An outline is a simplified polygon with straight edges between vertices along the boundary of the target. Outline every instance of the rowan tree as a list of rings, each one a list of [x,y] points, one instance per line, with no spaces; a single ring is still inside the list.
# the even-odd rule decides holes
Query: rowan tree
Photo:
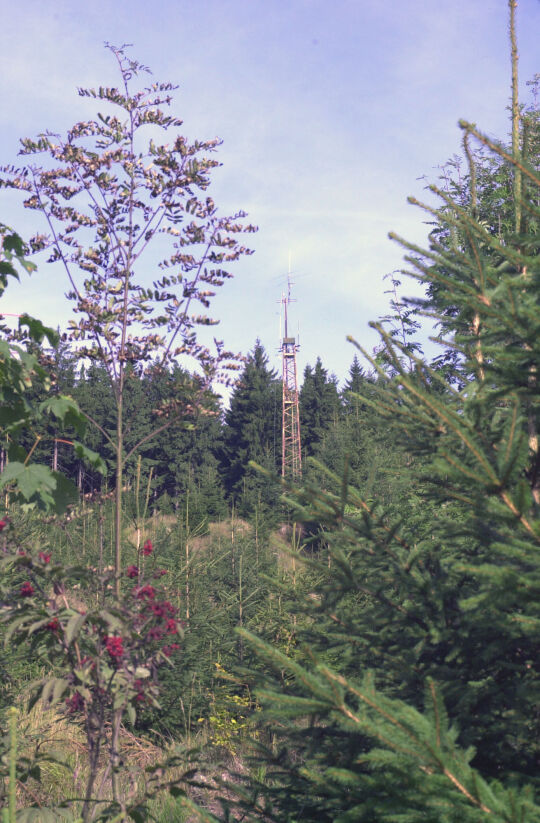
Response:
[[[115,429],[111,434],[94,421],[115,454],[116,525],[115,530],[116,588],[120,582],[122,527],[122,492],[125,464],[142,443],[170,425],[183,412],[182,398],[162,409],[152,430],[127,451],[125,447],[125,387],[127,370],[135,364],[153,362],[162,367],[178,358],[195,363],[202,390],[221,374],[223,366],[231,363],[231,355],[216,338],[210,347],[200,340],[200,327],[216,323],[207,312],[216,289],[231,277],[228,266],[251,251],[239,242],[239,234],[256,230],[242,222],[244,212],[221,217],[212,198],[206,194],[212,171],[220,164],[212,157],[221,142],[217,139],[190,142],[178,132],[182,121],[164,110],[171,105],[175,85],[157,82],[134,90],[134,82],[149,69],[129,57],[125,47],[106,45],[118,63],[120,87],[79,88],[79,96],[97,100],[103,108],[94,120],[77,123],[63,136],[49,132],[21,141],[26,164],[20,168],[4,167],[1,185],[22,191],[26,207],[41,213],[46,222],[46,233],[37,233],[30,242],[34,251],[47,250],[49,262],[63,266],[69,283],[68,295],[77,318],[70,322],[70,333],[81,359],[103,363],[114,393]],[[158,142],[164,132],[172,132],[168,143]],[[34,158],[48,157],[40,165]]]

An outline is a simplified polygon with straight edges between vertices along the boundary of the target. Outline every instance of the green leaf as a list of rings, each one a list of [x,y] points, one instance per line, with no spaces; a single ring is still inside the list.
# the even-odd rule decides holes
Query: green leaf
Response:
[[[99,454],[78,441],[74,441],[73,444],[75,455],[81,460],[89,464],[100,473],[105,476],[107,472],[107,466],[104,460]]]
[[[9,263],[6,261],[0,261],[0,275],[10,275],[14,277],[19,280],[19,276],[16,270],[11,263]]]
[[[21,400],[9,405],[0,406],[0,427],[5,431],[12,431],[18,427],[28,422],[29,413],[28,412],[28,408],[24,402]]]
[[[53,471],[48,467],[40,464],[32,464],[26,465],[18,460],[12,460],[0,475],[0,488],[9,484],[13,484],[18,495],[27,503],[37,503],[42,509],[55,511],[60,514],[66,511],[67,507],[74,504],[78,501],[78,493],[74,483],[61,474]]]
[[[15,461],[9,463],[0,476],[0,488],[9,483],[15,483],[22,496],[28,501],[35,495],[43,496],[45,500],[48,498],[52,501],[52,493],[56,487],[57,482],[52,472],[48,467],[38,464],[25,465]]]
[[[48,398],[40,404],[39,409],[40,413],[45,414],[49,414],[63,422],[65,426],[72,426],[79,434],[83,435],[86,428],[86,420],[79,408],[78,404],[71,397],[64,395],[58,395]]]
[[[12,637],[26,624],[28,619],[27,616],[25,616],[12,620],[10,620],[5,634],[4,641],[4,645],[7,649]]]
[[[76,640],[82,627],[88,618],[88,614],[74,614],[68,621],[65,630],[65,636],[68,647],[75,640]]]
[[[52,698],[52,702],[55,703],[61,698],[67,688],[69,684],[67,679],[63,678],[57,678],[53,689]]]
[[[22,239],[17,233],[11,233],[4,236],[2,245],[4,251],[9,251],[14,252],[16,256],[21,257],[24,255],[24,245]]]
[[[51,472],[56,481],[56,487],[53,493],[53,507],[56,513],[61,514],[65,513],[68,507],[78,504],[79,498],[79,493],[77,488],[73,481],[58,472]]]
[[[117,630],[121,631],[123,627],[123,621],[117,616],[112,613],[108,610],[100,610],[99,616],[106,622],[110,629]]]
[[[42,619],[31,624],[27,629],[29,635],[33,634],[39,631],[51,621],[51,617],[47,616],[46,618]]]
[[[113,710],[122,709],[126,707],[126,697],[123,689],[115,693],[113,704]]]
[[[51,346],[56,346],[59,340],[59,336],[57,332],[50,328],[45,326],[41,321],[27,314],[23,314],[19,319],[19,326],[20,330],[24,326],[28,326],[29,335],[34,342],[41,343],[45,336]]]
[[[69,684],[67,679],[63,678],[52,678],[45,682],[41,695],[41,698],[44,704],[51,705],[57,703],[58,701],[66,690]]]
[[[15,439],[9,445],[8,452],[8,456],[10,463],[16,462],[25,464],[24,463],[28,455],[27,451],[20,445],[19,445]],[[0,474],[0,479],[2,476]],[[0,485],[1,487],[1,480]]]

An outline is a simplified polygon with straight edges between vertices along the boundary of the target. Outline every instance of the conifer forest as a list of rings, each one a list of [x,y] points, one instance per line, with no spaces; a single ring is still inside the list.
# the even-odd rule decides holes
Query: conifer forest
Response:
[[[0,317],[0,804],[1,823],[255,821],[268,823],[540,823],[540,143],[539,74],[518,96],[515,0],[509,0],[509,133],[491,137],[478,124],[460,120],[455,155],[412,208],[429,227],[425,248],[391,233],[403,252],[403,273],[393,275],[388,313],[371,324],[380,339],[374,352],[352,337],[347,380],[340,382],[319,357],[298,375],[302,473],[298,477],[282,472],[282,380],[260,339],[241,357],[212,336],[214,294],[226,288],[256,229],[243,211],[223,217],[210,193],[219,142],[183,138],[170,82],[151,82],[130,47],[106,46],[117,71],[117,86],[78,89],[95,107],[95,118],[74,124],[68,132],[21,139],[20,164],[0,168],[0,188],[18,194],[35,220],[35,233],[26,237],[4,210],[0,216],[0,296],[18,278],[39,282],[50,264],[63,269],[72,315],[67,329],[48,328],[39,318],[22,314],[16,327]],[[411,279],[423,285],[422,297],[406,298]],[[215,390],[219,382],[229,385],[226,402]]]

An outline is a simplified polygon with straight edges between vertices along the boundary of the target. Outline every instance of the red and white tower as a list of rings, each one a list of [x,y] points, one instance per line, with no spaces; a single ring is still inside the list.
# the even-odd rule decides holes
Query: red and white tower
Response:
[[[287,295],[283,294],[281,301],[283,309],[283,323],[284,335],[281,340],[282,370],[282,477],[292,480],[299,480],[302,472],[301,457],[301,446],[296,354],[298,347],[295,337],[290,337],[288,333],[288,306],[291,301],[291,281],[289,272],[287,287]]]

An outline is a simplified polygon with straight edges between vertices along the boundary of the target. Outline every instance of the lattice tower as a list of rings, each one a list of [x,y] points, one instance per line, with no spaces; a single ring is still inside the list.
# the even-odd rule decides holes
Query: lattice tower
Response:
[[[281,340],[282,366],[282,383],[283,387],[282,402],[282,477],[294,480],[300,479],[302,471],[300,426],[296,355],[298,348],[295,337],[290,337],[288,333],[288,306],[291,301],[290,294],[291,281],[289,276],[287,295],[283,294],[281,302],[283,307],[284,335]]]

